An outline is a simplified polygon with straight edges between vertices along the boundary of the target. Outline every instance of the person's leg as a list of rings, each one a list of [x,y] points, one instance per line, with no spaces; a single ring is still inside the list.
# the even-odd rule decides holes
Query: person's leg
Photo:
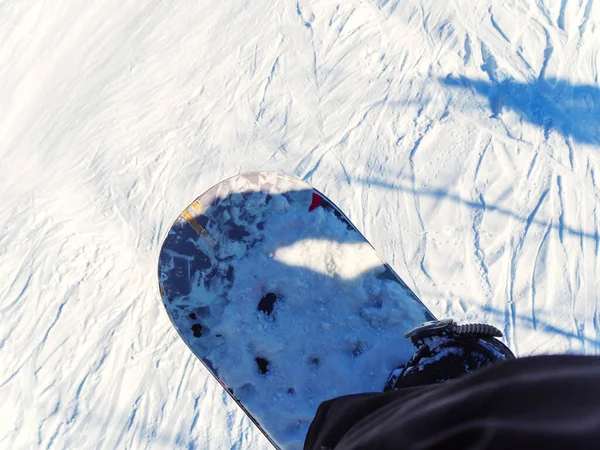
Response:
[[[305,450],[342,449],[525,449],[600,449],[600,357],[563,355],[559,356],[540,356],[502,361],[457,379],[438,384],[406,388],[388,392],[360,394],[341,397],[322,403],[310,427],[305,443]]]

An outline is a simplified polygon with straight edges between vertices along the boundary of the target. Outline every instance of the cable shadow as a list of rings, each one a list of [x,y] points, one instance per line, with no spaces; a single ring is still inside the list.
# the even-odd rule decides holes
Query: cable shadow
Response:
[[[518,314],[498,309],[488,305],[484,305],[479,307],[484,314],[494,317],[498,317],[502,322],[509,320],[515,323],[521,322],[530,325],[532,329],[538,332],[545,332],[569,339],[578,341],[584,344],[593,345],[596,349],[600,349],[600,336],[595,339],[584,336],[583,330],[575,332],[568,331],[551,324],[541,318],[533,310],[531,316]]]
[[[372,185],[392,190],[409,193],[414,196],[421,196],[439,199],[446,199],[456,203],[464,205],[475,210],[492,211],[512,218],[529,226],[534,224],[543,228],[549,227],[558,230],[561,235],[568,234],[578,238],[592,239],[596,242],[596,246],[600,246],[600,236],[598,231],[590,232],[585,231],[566,225],[560,221],[557,225],[552,221],[545,221],[535,218],[535,214],[539,208],[535,208],[529,216],[522,216],[508,209],[484,202],[483,196],[480,196],[479,202],[462,198],[455,194],[450,193],[447,189],[437,188],[416,190],[409,186],[398,183],[392,183],[371,177],[372,178],[354,178],[358,182]],[[539,204],[544,200],[541,197]],[[545,198],[545,193],[541,195]]]
[[[474,91],[479,95],[487,98],[493,117],[498,117],[504,108],[512,110],[519,114],[525,121],[543,129],[546,137],[553,129],[565,137],[584,144],[600,145],[600,87],[593,85],[575,85],[563,80],[549,78],[535,81],[531,83],[523,83],[510,80],[499,82],[490,82],[482,80],[473,80],[463,76],[456,77],[450,75],[439,80],[441,84],[456,89],[464,89]]]

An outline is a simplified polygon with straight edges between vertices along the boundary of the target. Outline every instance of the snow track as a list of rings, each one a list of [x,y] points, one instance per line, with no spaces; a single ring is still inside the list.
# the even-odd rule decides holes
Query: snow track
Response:
[[[282,171],[304,178],[338,204],[437,317],[490,322],[504,329],[507,342],[520,355],[557,352],[596,354],[600,348],[600,317],[598,292],[600,129],[600,3],[593,0],[451,2],[378,0],[221,2],[110,0],[99,3],[3,0],[0,7],[0,191],[4,211],[0,223],[0,448],[269,448],[262,437],[188,351],[171,326],[156,289],[156,265],[160,246],[172,221],[191,200],[221,179],[250,170]]]

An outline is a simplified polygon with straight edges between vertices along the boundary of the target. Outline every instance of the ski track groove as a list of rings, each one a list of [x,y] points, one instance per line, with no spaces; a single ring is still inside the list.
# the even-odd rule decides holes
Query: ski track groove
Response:
[[[129,415],[127,422],[122,429],[116,442],[114,447],[119,447],[119,446],[126,435],[132,428],[135,428],[134,425],[135,418],[138,411],[139,406],[139,402],[143,395],[139,395],[134,402],[131,413]]]
[[[593,0],[588,0],[585,5],[582,22],[581,23],[578,28],[580,40],[580,43],[584,33],[586,30],[588,20],[589,21],[591,9],[592,8]]]
[[[194,429],[200,416],[199,407],[199,402],[201,398],[201,396],[196,396],[194,400],[193,411],[194,409],[194,414],[192,422],[188,431],[188,434],[192,434],[192,432]]]
[[[49,359],[53,356],[55,352],[63,346],[69,339],[69,337],[67,337],[61,341],[50,354],[42,363],[38,365],[37,369],[33,372],[34,376],[38,377],[37,376],[40,371],[45,368],[45,366]],[[40,356],[41,350],[36,356],[36,363],[38,362],[37,360]]]
[[[182,372],[176,391],[175,395],[175,399],[176,401],[179,397],[181,390],[182,385],[184,382],[186,378],[187,371],[189,366],[192,361],[192,358],[196,358],[192,355],[188,355],[187,359],[183,368]]]
[[[537,331],[537,316],[535,312],[536,300],[537,288],[535,280],[535,271],[538,266],[540,255],[549,235],[552,228],[552,222],[549,222],[545,230],[540,244],[537,249],[534,266],[532,267],[531,274],[530,285],[531,283],[531,312],[533,329]]]
[[[529,229],[534,222],[536,215],[549,191],[549,187],[543,191],[531,213],[527,218],[526,222],[525,229],[522,236],[520,241],[522,247],[522,244],[527,234]]]
[[[338,162],[339,162],[343,172],[345,180],[348,186],[351,186],[351,179],[345,166],[342,160],[338,158]]]
[[[595,332],[596,341],[600,343],[600,320],[598,306],[598,296],[596,293],[595,298],[595,300],[593,310],[593,324]],[[599,351],[597,347],[594,350],[594,355],[598,355]],[[597,261],[597,258],[594,260]]]
[[[52,447],[54,443],[54,442],[58,435],[63,425],[63,423],[59,423],[54,433],[50,438],[47,446],[46,447],[47,450],[50,450]]]
[[[275,59],[273,63],[269,74],[265,83],[258,111],[255,117],[255,122],[258,123],[261,119],[264,113],[264,105],[267,95],[267,93],[275,75],[275,73],[279,65],[280,55],[278,55]]]
[[[54,408],[46,417],[42,418],[38,427],[37,433],[38,435],[38,439],[37,444],[41,449],[42,442],[42,438],[44,425],[48,419],[49,419],[56,415],[59,411],[61,403],[59,399],[55,404]]]
[[[421,236],[419,246],[416,253],[419,255],[419,265],[421,270],[432,283],[434,282],[431,276],[425,266],[425,260],[427,244],[427,236],[424,221],[420,209],[420,204],[419,195],[414,195],[414,206],[421,229]],[[416,183],[414,157],[420,145],[422,140],[432,127],[432,122],[430,121],[426,125],[424,130],[420,133],[409,153],[409,164],[411,171],[411,183],[413,192],[417,192]],[[417,119],[422,115],[422,108],[417,114]]]
[[[327,152],[327,150],[320,155],[318,159],[311,168],[306,171],[305,175],[303,175],[302,180],[308,182],[311,180],[313,175],[319,167],[323,158]],[[311,156],[313,152],[314,151],[311,151]]]
[[[465,66],[468,65],[471,59],[472,50],[471,45],[471,40],[469,36],[468,31],[465,35],[464,44],[463,43],[464,52],[463,63]]]
[[[492,286],[489,279],[489,273],[488,268],[485,262],[485,254],[480,242],[480,230],[483,219],[484,213],[486,210],[486,204],[483,195],[477,190],[481,207],[480,209],[474,208],[472,224],[473,238],[474,254],[480,269],[480,274],[482,277],[485,284],[485,292],[486,302],[491,296],[492,290]]]
[[[509,277],[510,277],[509,286],[509,295],[505,315],[506,326],[505,327],[505,335],[507,340],[514,349],[516,355],[518,352],[518,345],[516,337],[516,322],[517,322],[514,290],[518,261],[521,251],[531,225],[535,222],[535,217],[550,189],[546,188],[540,196],[534,208],[527,218],[523,232],[519,234],[516,244],[513,244],[511,251]]]
[[[518,357],[518,349],[515,338],[514,331],[516,320],[516,312],[514,302],[512,298],[512,293],[510,299],[506,303],[504,320],[503,335],[505,339],[508,346],[513,350],[514,354]],[[510,290],[512,290],[512,281],[511,286]]]
[[[527,175],[526,174],[527,179],[529,179],[535,166],[539,153],[540,152],[535,152],[533,158],[532,158],[528,168]]]
[[[567,146],[569,154],[569,158],[570,168],[572,170],[574,170],[574,152],[573,147],[571,143],[571,139],[568,137],[565,138],[565,143]]]
[[[299,17],[304,26],[309,30],[311,41],[312,51],[313,57],[312,61],[313,67],[313,74],[315,85],[318,91],[319,85],[317,63],[317,52],[314,41],[314,31],[312,26],[312,22],[314,19],[314,15],[308,20],[304,18],[299,1],[296,4],[296,10]]]
[[[57,323],[60,318],[63,309],[67,301],[65,300],[60,304],[58,308],[54,319],[48,328],[47,328],[45,333],[40,343],[37,348],[40,350],[44,347],[50,333]]]
[[[553,54],[554,48],[552,40],[548,30],[544,28],[545,37],[546,41],[546,46],[543,53],[544,57],[541,69],[537,80],[544,80],[546,72],[549,61]]]
[[[0,309],[0,314],[4,314],[8,313],[12,309],[19,304],[24,295],[27,291],[31,282],[32,276],[33,278],[33,273],[30,273],[25,281],[24,285],[19,294],[14,298],[16,299],[4,307]],[[11,290],[19,278],[17,275],[7,290]],[[19,272],[23,271],[23,268]]]
[[[595,178],[593,169],[590,165],[590,161],[588,157],[587,164],[587,170],[590,176],[590,181],[591,179],[593,189],[595,202],[592,213],[592,217],[596,218],[596,222],[598,220],[597,205],[599,200],[598,189]],[[595,253],[595,261],[597,261],[600,253],[600,234],[597,229],[594,234],[595,248],[594,247]]]
[[[563,195],[562,178],[559,174],[557,177],[558,201],[559,199],[559,215],[558,220],[559,224],[558,226],[559,238],[560,244],[564,246],[564,227],[565,229],[564,220],[564,212]]]
[[[245,162],[248,151],[249,146],[252,138],[255,134],[257,125],[260,121],[264,113],[265,106],[264,108],[268,90],[274,77],[279,64],[280,54],[278,54],[275,59],[271,67],[271,69],[264,86],[261,99],[259,103],[258,111],[255,115],[252,131],[246,142],[237,173],[240,174]]]
[[[2,350],[9,339],[11,335],[18,327],[18,325],[14,325],[13,327],[8,330],[4,336],[0,336],[0,350]]]
[[[0,388],[1,388],[8,384],[20,371],[23,366],[24,365],[21,365],[3,382],[0,384]]]
[[[492,139],[490,138],[480,154],[475,168],[473,180],[477,181],[479,174],[480,168],[486,153],[492,144]],[[481,195],[480,193],[480,197],[481,199]]]
[[[488,10],[488,11],[490,15],[490,20],[493,27],[507,43],[511,43],[510,39],[508,37],[500,27],[494,19],[494,15],[491,11],[491,6]]]
[[[577,285],[573,286],[573,281],[577,282],[577,268],[575,268],[574,281],[571,276],[566,276],[568,292],[570,298],[574,298],[571,304],[571,313],[573,326],[575,330],[575,333],[579,340],[583,349],[585,349],[585,339],[584,335],[585,325],[585,318],[582,322],[578,317],[578,307],[579,303],[575,292],[579,290]]]
[[[538,8],[538,9],[542,14],[547,23],[549,24],[553,23],[550,12],[548,10],[546,6],[544,5],[543,0],[536,0],[536,4]]]
[[[66,424],[69,425],[78,417],[79,409],[79,405],[81,393],[86,382],[89,376],[89,371],[83,378],[79,384],[76,390],[74,400],[74,404],[73,411],[70,417],[67,419]]]
[[[565,11],[568,1],[569,0],[561,0],[560,8],[559,13],[557,20],[557,25],[562,31],[566,31],[565,28]]]

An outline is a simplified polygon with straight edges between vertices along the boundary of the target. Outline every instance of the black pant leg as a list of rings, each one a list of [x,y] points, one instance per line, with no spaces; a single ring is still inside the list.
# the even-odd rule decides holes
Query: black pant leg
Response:
[[[322,403],[310,427],[305,443],[305,450],[340,449],[504,449],[514,450],[557,449],[600,449],[600,357],[567,355],[540,356],[503,361],[463,377],[440,384],[407,388],[385,393],[370,393],[344,396]]]

